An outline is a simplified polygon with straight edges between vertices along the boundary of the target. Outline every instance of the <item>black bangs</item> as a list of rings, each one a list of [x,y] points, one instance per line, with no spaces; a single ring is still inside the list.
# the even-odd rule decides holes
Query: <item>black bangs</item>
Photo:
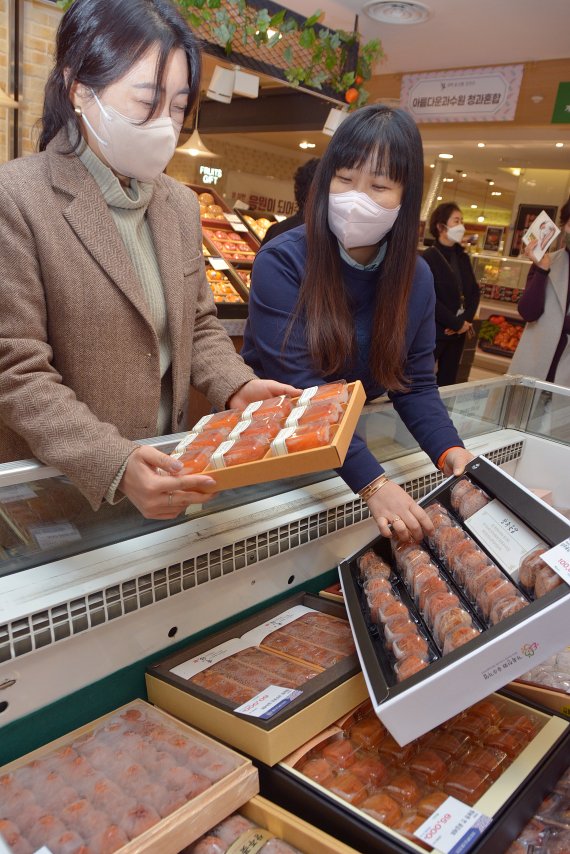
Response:
[[[421,142],[415,123],[407,113],[380,105],[372,105],[358,109],[344,120],[337,130],[329,147],[332,174],[342,168],[361,168],[371,162],[374,173],[386,175],[392,180],[405,185],[409,174],[409,163],[410,143]]]

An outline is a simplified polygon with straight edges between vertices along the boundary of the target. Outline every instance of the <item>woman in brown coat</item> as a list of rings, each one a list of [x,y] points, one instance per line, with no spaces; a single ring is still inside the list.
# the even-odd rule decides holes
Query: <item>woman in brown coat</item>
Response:
[[[192,111],[199,93],[200,56],[195,40],[182,17],[167,0],[77,0],[60,22],[55,66],[46,87],[40,153],[0,167],[0,463],[34,456],[68,475],[95,508],[124,494],[149,518],[173,518],[191,502],[204,502],[215,489],[215,481],[204,475],[180,475],[180,464],[156,449],[133,441],[187,428],[189,385],[203,392],[216,408],[242,408],[254,400],[293,390],[289,386],[258,380],[237,354],[219,322],[204,271],[198,203],[194,193],[162,173],[173,154],[184,119]]]

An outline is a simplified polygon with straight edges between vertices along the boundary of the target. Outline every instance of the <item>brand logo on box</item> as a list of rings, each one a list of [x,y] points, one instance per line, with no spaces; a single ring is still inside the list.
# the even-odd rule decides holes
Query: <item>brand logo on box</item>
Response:
[[[523,644],[521,647],[521,651],[525,656],[529,658],[533,657],[535,653],[539,649],[539,645],[536,641],[531,643]]]

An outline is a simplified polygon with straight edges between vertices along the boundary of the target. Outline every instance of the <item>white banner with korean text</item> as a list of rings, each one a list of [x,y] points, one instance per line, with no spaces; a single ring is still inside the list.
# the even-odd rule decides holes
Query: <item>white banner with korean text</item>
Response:
[[[510,121],[514,119],[523,73],[524,65],[514,65],[402,75],[401,106],[409,111],[417,123],[440,122],[496,121]]]

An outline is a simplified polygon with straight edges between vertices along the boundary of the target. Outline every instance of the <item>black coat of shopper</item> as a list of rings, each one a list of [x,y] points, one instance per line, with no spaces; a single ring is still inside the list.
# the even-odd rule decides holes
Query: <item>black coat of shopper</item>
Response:
[[[459,330],[465,321],[472,322],[479,304],[480,292],[469,257],[459,244],[447,247],[438,242],[424,251],[423,257],[432,271],[436,295],[435,317],[436,321],[436,341],[445,338],[445,328]]]

